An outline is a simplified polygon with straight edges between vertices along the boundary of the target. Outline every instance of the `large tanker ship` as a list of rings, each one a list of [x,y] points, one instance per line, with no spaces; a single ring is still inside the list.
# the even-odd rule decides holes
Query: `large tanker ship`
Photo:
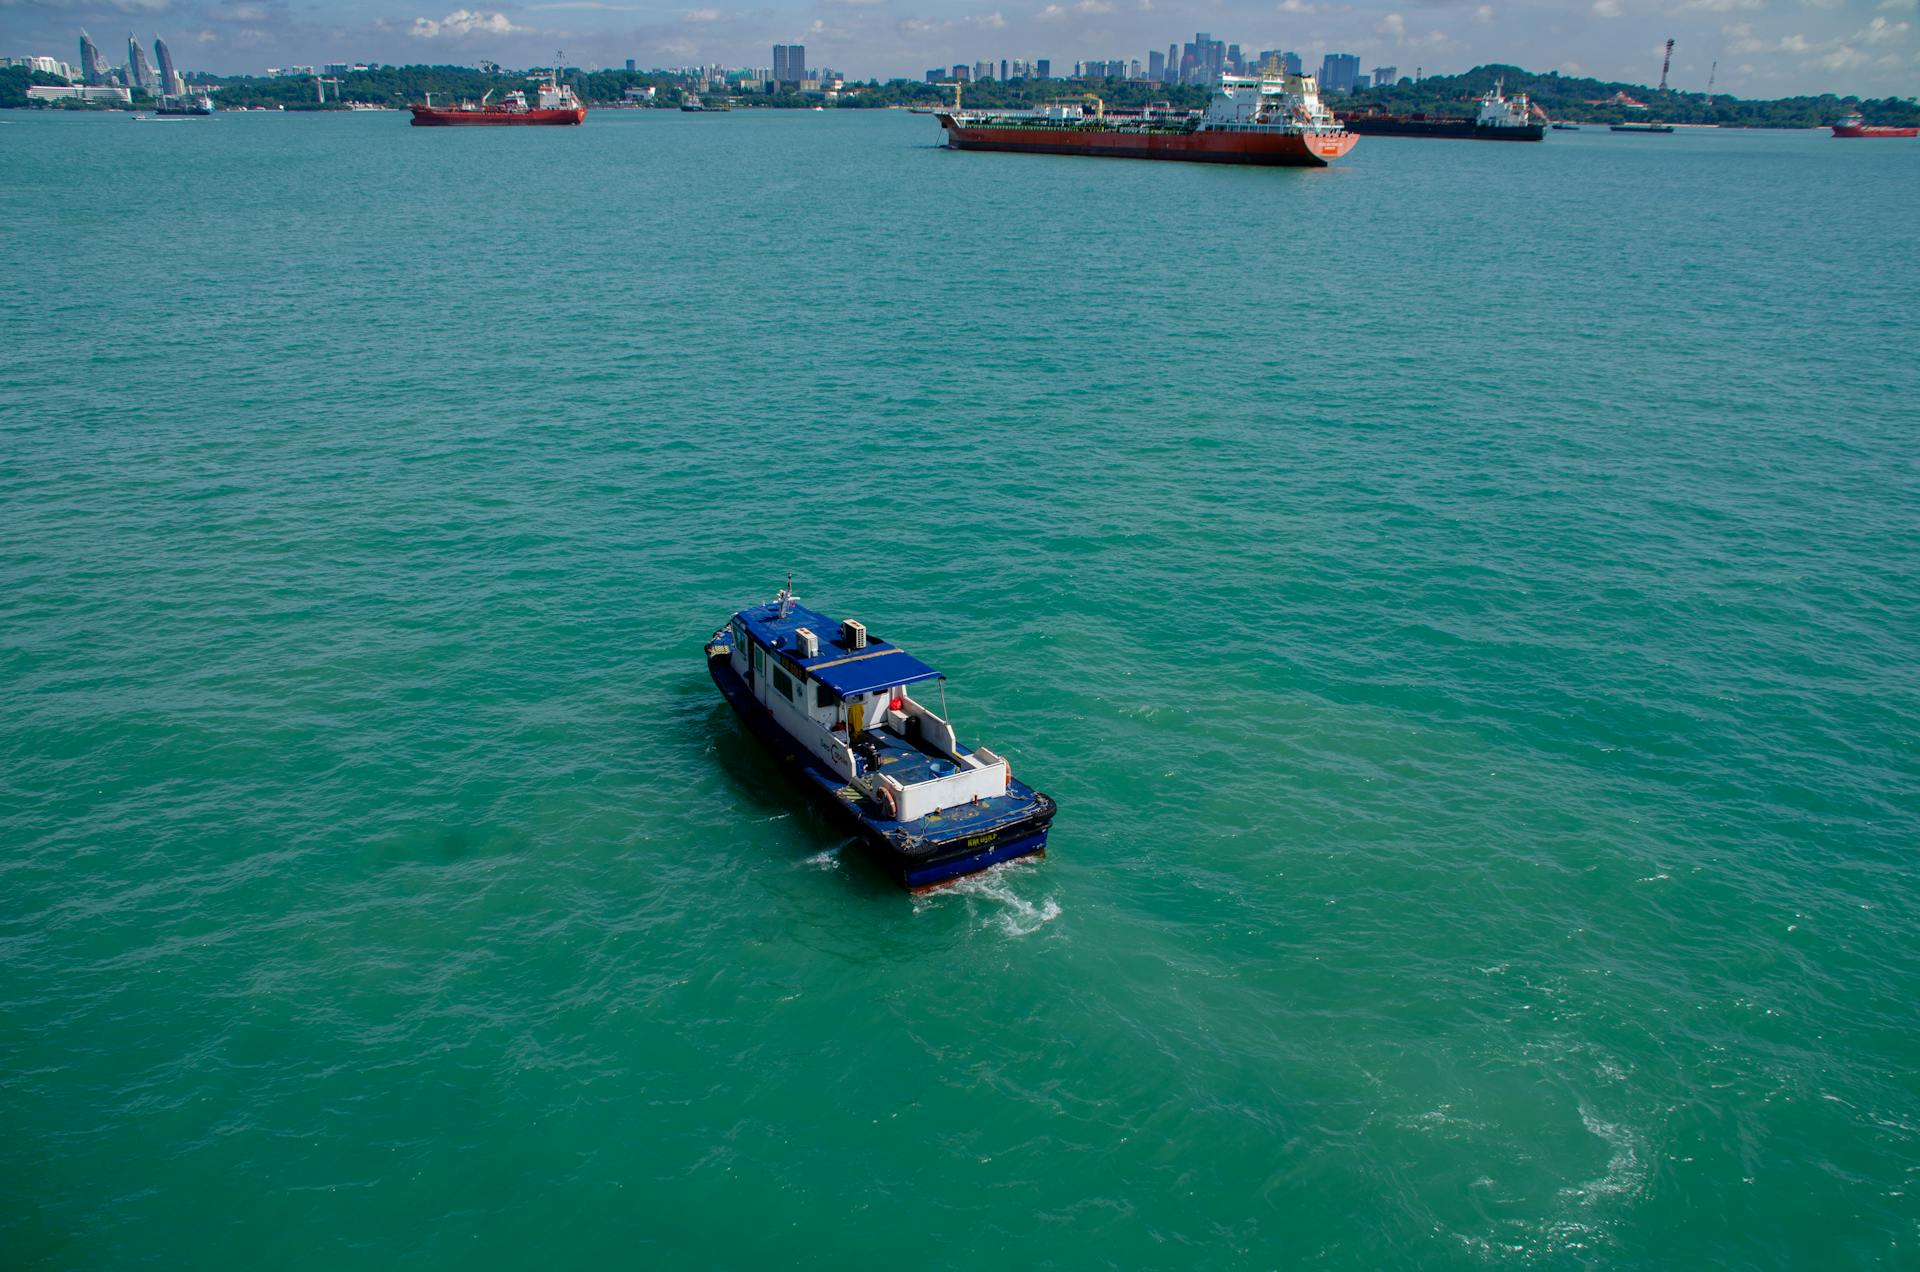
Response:
[[[424,104],[410,105],[414,126],[502,126],[577,125],[585,121],[586,111],[570,86],[559,83],[557,68],[538,85],[536,102],[530,105],[524,92],[516,91],[507,94],[496,104],[488,104],[493,95],[490,90],[478,103],[464,102],[452,107],[434,107],[429,94]]]
[[[1477,114],[1473,117],[1430,116],[1420,113],[1401,115],[1370,112],[1341,112],[1338,117],[1349,131],[1362,135],[1388,135],[1501,140],[1540,141],[1545,136],[1546,120],[1523,92],[1510,99],[1503,97],[1503,83],[1498,82],[1479,101]]]
[[[954,108],[936,112],[950,148],[1278,166],[1322,167],[1349,152],[1358,139],[1339,124],[1321,102],[1314,79],[1310,75],[1274,74],[1257,76],[1225,76],[1205,112],[1151,106],[1138,111],[1108,111],[1096,96],[1090,113],[1081,102],[1054,103],[1034,110],[964,111],[959,107],[957,86]]]

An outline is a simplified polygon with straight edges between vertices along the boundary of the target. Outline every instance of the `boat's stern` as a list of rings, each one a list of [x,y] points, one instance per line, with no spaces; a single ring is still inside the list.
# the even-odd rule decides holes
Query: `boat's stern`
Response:
[[[940,887],[1006,862],[1043,855],[1057,806],[1050,797],[1010,779],[1006,794],[910,822],[875,826],[885,847],[882,859],[903,886],[917,892]]]

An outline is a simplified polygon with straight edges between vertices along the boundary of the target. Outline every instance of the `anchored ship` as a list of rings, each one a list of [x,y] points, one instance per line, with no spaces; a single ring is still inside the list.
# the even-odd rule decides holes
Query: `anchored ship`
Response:
[[[910,695],[908,688],[943,680],[937,670],[888,642],[871,637],[858,621],[839,622],[797,603],[789,584],[774,602],[740,610],[707,641],[706,654],[711,678],[745,725],[832,815],[855,833],[877,865],[908,890],[921,891],[1017,858],[1043,855],[1055,801],[1013,778],[1007,761],[986,748],[961,745],[943,710],[937,712]]]
[[[1322,104],[1312,75],[1224,76],[1205,112],[1150,106],[1137,111],[1108,111],[1099,98],[1089,95],[1091,113],[1081,101],[1051,104],[1032,110],[963,111],[960,106],[958,85],[953,109],[936,112],[950,148],[1282,166],[1323,167],[1348,153],[1357,141]]]
[[[1610,125],[1610,131],[1620,133],[1669,134],[1674,132],[1674,125],[1656,122],[1625,122]]]
[[[538,85],[536,102],[530,106],[525,93],[517,90],[506,94],[497,104],[489,104],[493,96],[492,89],[477,103],[463,102],[453,107],[434,107],[429,93],[424,104],[410,105],[414,126],[494,126],[577,125],[584,121],[587,112],[570,86],[559,83],[557,67]]]
[[[215,112],[212,98],[209,94],[202,93],[187,97],[167,97],[154,110],[154,115],[171,116],[212,116]]]
[[[1831,126],[1832,135],[1836,138],[1912,138],[1920,133],[1920,128],[1878,125],[1867,125],[1859,113],[1853,112]]]
[[[1503,96],[1503,81],[1496,81],[1496,85],[1480,98],[1476,117],[1429,116],[1425,114],[1398,115],[1367,112],[1341,112],[1339,118],[1349,131],[1362,135],[1384,135],[1534,141],[1543,140],[1546,128],[1544,118],[1536,119],[1537,110],[1523,92],[1510,99]]]

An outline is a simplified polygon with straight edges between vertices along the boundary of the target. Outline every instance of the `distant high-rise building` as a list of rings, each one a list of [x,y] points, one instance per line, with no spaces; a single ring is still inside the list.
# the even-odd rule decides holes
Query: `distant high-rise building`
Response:
[[[1050,59],[1041,58],[1036,60],[1036,77],[1042,79],[1051,79],[1051,66]]]
[[[154,70],[143,48],[130,33],[128,40],[128,66],[129,86],[137,93],[157,97],[159,87]]]
[[[986,61],[979,61],[974,64],[973,71],[973,77],[976,82],[991,80],[993,76],[993,68],[991,63]]]
[[[1229,44],[1226,49],[1225,58],[1226,68],[1235,74],[1241,74],[1245,68],[1239,44]]]
[[[1196,61],[1196,82],[1211,84],[1216,83],[1227,68],[1227,47],[1224,42],[1214,40],[1208,32],[1198,32],[1192,47]]]
[[[635,59],[629,58],[625,60],[625,69],[628,73],[632,73],[636,72],[636,63]]]
[[[1359,59],[1356,55],[1345,53],[1329,53],[1324,56],[1318,79],[1320,88],[1324,91],[1335,92],[1350,92],[1354,90],[1359,72]]]
[[[1166,74],[1166,55],[1156,49],[1149,53],[1148,70],[1148,78],[1155,81],[1164,81]]]
[[[971,68],[965,65],[957,65],[951,67],[951,78],[955,81],[962,83],[971,82]]]
[[[1398,76],[1397,66],[1375,67],[1371,74],[1372,82],[1375,87],[1381,87],[1390,86],[1397,82]]]
[[[776,84],[790,84],[797,85],[806,79],[805,52],[803,45],[773,45],[773,79]]]
[[[105,83],[104,67],[98,49],[83,28],[80,38],[80,48],[81,66],[83,82],[89,86],[99,86]]]
[[[1303,74],[1303,61],[1298,53],[1291,51],[1284,51],[1279,55],[1283,70],[1288,74],[1297,75]]]
[[[1000,80],[1005,81],[1011,78],[1009,60],[1004,58],[1000,62]]]
[[[1372,81],[1370,76],[1366,74],[1360,74],[1355,77],[1355,81],[1353,87],[1353,91],[1365,91],[1372,87]]]
[[[159,82],[164,93],[171,96],[182,96],[185,90],[184,83],[176,69],[169,49],[164,40],[156,36],[154,43],[155,59],[158,65]]]

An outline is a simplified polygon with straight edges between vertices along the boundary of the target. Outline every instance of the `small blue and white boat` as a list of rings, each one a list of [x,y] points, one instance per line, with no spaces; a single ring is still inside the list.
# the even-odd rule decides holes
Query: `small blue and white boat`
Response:
[[[706,653],[713,681],[746,725],[860,840],[879,866],[909,890],[925,890],[1013,859],[1043,854],[1056,803],[1012,777],[1006,760],[987,749],[962,746],[947,718],[909,695],[909,687],[943,679],[939,671],[895,646],[870,637],[860,622],[840,622],[796,604],[789,585],[776,601],[740,611],[707,642]]]

